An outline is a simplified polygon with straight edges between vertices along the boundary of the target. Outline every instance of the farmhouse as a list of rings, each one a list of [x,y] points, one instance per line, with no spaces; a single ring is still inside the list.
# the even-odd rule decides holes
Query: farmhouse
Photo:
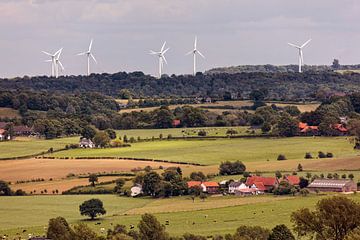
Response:
[[[220,188],[219,184],[216,182],[210,182],[192,181],[188,181],[187,184],[188,188],[196,187],[200,187],[202,190],[202,192],[205,192],[211,194],[218,193]]]
[[[10,136],[6,136],[6,130],[2,129],[0,129],[0,141],[9,140],[10,140]]]
[[[245,184],[248,186],[251,186],[255,183],[262,183],[263,185],[266,189],[265,191],[269,191],[277,187],[279,183],[279,180],[275,177],[270,177],[254,176],[250,176],[252,177],[248,177]]]
[[[299,122],[298,126],[300,134],[305,135],[317,135],[319,134],[318,127],[319,126],[310,126],[306,123],[302,122]]]
[[[95,148],[95,144],[89,139],[85,138],[82,138],[79,143],[79,146],[82,148]]]
[[[231,182],[228,187],[228,192],[231,193],[236,193],[234,192],[242,189],[246,189],[249,187],[247,186],[243,183],[239,181],[240,182]]]
[[[256,195],[257,189],[251,188],[247,188],[243,189],[237,190],[235,192],[235,195],[241,196]]]
[[[298,186],[300,182],[300,178],[298,176],[294,175],[286,175],[283,177],[283,181],[286,181],[290,183],[290,184],[294,186]]]
[[[332,192],[349,192],[356,191],[357,187],[356,183],[351,180],[337,179],[315,179],[310,185],[309,183],[308,189],[313,191]]]
[[[142,186],[139,184],[134,185],[131,189],[131,196],[134,197],[135,197],[142,194],[143,193]]]

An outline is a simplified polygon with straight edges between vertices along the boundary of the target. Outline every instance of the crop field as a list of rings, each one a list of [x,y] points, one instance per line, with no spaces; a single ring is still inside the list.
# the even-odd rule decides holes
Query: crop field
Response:
[[[207,165],[218,165],[220,162],[228,160],[230,161],[239,160],[247,164],[252,163],[266,166],[270,166],[274,164],[283,164],[287,165],[290,160],[303,160],[306,152],[311,152],[315,157],[318,151],[329,152],[333,153],[336,158],[355,156],[359,153],[353,149],[353,145],[344,137],[324,138],[326,137],[307,138],[299,137],[293,138],[262,138],[240,139],[193,140],[168,140],[149,142],[134,143],[131,147],[123,148],[93,149],[76,149],[49,154],[49,156],[58,157],[122,157],[147,158],[196,163]],[[278,154],[284,154],[289,160],[283,161],[277,161]],[[316,160],[306,160],[315,162]]]
[[[161,166],[166,167],[175,166],[175,164],[155,162],[141,161],[118,160],[106,159],[75,159],[70,160],[48,159],[28,159],[24,160],[12,160],[0,161],[0,175],[2,180],[10,181],[14,182],[20,180],[30,180],[34,178],[43,178],[48,181],[50,178],[57,179],[65,178],[69,173],[78,174],[82,174],[104,172],[129,172],[134,168],[143,168],[150,165],[152,168],[157,169]]]
[[[327,195],[311,195],[307,197],[279,197],[269,196],[247,197],[211,197],[203,202],[197,198],[194,204],[190,198],[182,197],[167,199],[131,198],[119,197],[112,195],[74,195],[70,196],[50,196],[12,197],[0,197],[0,210],[2,214],[0,221],[0,234],[8,233],[12,236],[27,229],[25,236],[29,233],[42,234],[49,218],[63,216],[72,224],[82,221],[84,217],[80,216],[78,207],[83,201],[93,197],[101,199],[107,212],[105,216],[93,222],[83,221],[100,234],[100,228],[107,229],[116,224],[123,224],[129,227],[132,223],[136,227],[142,213],[146,212],[155,214],[161,223],[165,224],[165,220],[170,222],[167,228],[171,235],[178,235],[187,232],[208,236],[218,234],[233,233],[239,225],[256,225],[271,228],[278,224],[285,224],[291,227],[290,216],[293,211],[303,207],[313,208],[318,200]],[[347,195],[358,202],[360,195]]]
[[[21,118],[21,117],[18,111],[14,109],[10,108],[0,108],[0,118]]]
[[[55,150],[64,148],[66,145],[78,143],[79,137],[60,138],[51,140],[39,139],[30,138],[26,137],[19,137],[12,141],[8,141],[0,142],[0,159],[3,158],[18,157],[36,154],[48,151],[51,147]]]

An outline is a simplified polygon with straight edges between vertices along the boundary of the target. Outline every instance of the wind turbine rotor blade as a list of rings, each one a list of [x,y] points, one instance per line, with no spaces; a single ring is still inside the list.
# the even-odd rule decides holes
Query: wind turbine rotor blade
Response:
[[[301,47],[294,44],[290,43],[287,44],[289,45],[296,48],[300,48]]]
[[[164,61],[167,65],[168,64],[166,59],[164,55],[161,56],[161,57]]]
[[[41,51],[45,54],[50,56],[54,56],[53,55],[45,51]]]
[[[157,55],[159,53],[152,50],[151,51],[150,49],[149,54],[153,55]]]
[[[300,48],[302,48],[309,44],[310,43],[312,39],[310,39],[304,43]]]
[[[163,52],[164,49],[166,44],[166,41],[165,41],[162,46],[160,52]]]
[[[93,54],[90,54],[90,55],[97,65],[97,60],[95,58]]]
[[[78,54],[76,55],[79,56],[87,54],[87,52],[83,52]]]
[[[162,54],[164,54],[171,48],[168,48],[163,51],[162,50]]]
[[[189,55],[194,53],[193,49],[192,51],[190,51],[184,55]]]
[[[60,49],[56,52],[55,52],[54,56],[58,55],[58,58],[62,52],[63,48]]]
[[[205,57],[201,52],[197,50],[197,52],[201,57],[205,59]]]
[[[89,46],[88,51],[89,52],[91,52],[93,41],[93,40],[92,38]]]
[[[195,36],[194,47],[195,50],[197,47],[197,36]]]
[[[62,71],[66,70],[65,69],[61,62],[59,60],[58,63],[60,66]]]
[[[52,60],[46,60],[43,62],[52,62]]]

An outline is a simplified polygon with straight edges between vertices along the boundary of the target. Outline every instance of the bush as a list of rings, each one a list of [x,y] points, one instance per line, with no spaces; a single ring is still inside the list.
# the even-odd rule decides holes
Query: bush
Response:
[[[16,190],[14,194],[16,195],[14,196],[26,196],[27,195],[26,192],[21,189],[17,189],[19,190]]]
[[[222,175],[232,175],[243,174],[246,169],[246,166],[240,161],[233,162],[227,161],[226,162],[222,162],[219,167],[219,174]]]
[[[198,132],[198,136],[207,136],[207,132],[205,130],[201,130]]]
[[[227,135],[235,135],[239,133],[235,130],[233,129],[228,129],[226,132]]]
[[[312,159],[313,158],[311,154],[312,153],[307,152],[305,155],[305,159]]]
[[[333,158],[333,153],[328,152],[326,155],[327,158]]]
[[[320,151],[318,153],[318,157],[321,158],[326,158],[326,154],[324,152]]]
[[[277,158],[277,160],[287,160],[286,156],[282,154],[279,154]]]

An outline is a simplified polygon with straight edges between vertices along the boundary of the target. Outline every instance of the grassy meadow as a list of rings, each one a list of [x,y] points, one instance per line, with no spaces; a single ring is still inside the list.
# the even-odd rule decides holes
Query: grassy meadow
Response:
[[[32,138],[26,137],[19,137],[12,141],[8,141],[0,142],[0,158],[4,158],[17,157],[26,156],[48,151],[51,147],[55,150],[64,148],[66,145],[78,143],[80,137],[75,137],[61,138],[49,140]]]
[[[125,224],[128,228],[131,224],[136,226],[142,214],[146,212],[155,214],[161,223],[165,224],[165,220],[170,222],[167,228],[171,235],[180,235],[187,232],[208,236],[218,234],[232,233],[239,225],[259,225],[264,227],[271,228],[278,224],[285,224],[291,227],[290,216],[292,212],[303,207],[313,208],[318,200],[326,196],[311,195],[307,197],[285,197],[263,196],[241,198],[229,196],[225,197],[211,197],[204,201],[196,199],[194,204],[188,197],[182,197],[166,199],[128,198],[111,195],[96,195],[90,196],[75,195],[71,196],[42,196],[20,197],[0,197],[0,210],[2,214],[0,221],[0,234],[9,234],[13,236],[26,228],[26,237],[28,233],[42,234],[49,218],[63,216],[72,224],[82,222],[87,224],[99,233],[102,227],[107,229],[116,224]],[[108,213],[100,219],[93,222],[84,220],[85,218],[79,214],[78,207],[83,201],[93,197],[98,198],[102,200]],[[360,195],[349,195],[353,200],[360,201]],[[98,221],[102,225],[95,225]]]
[[[354,156],[358,153],[353,149],[353,145],[345,137],[335,137],[331,138],[321,137],[310,137],[306,138],[302,137],[295,137],[293,138],[262,138],[240,139],[190,140],[168,140],[149,142],[134,143],[131,147],[123,148],[91,149],[76,149],[49,154],[49,156],[58,157],[120,157],[147,158],[196,163],[207,165],[218,165],[220,162],[228,160],[232,161],[239,160],[246,163],[251,162],[263,162],[267,163],[277,162],[277,155],[284,154],[290,160],[304,159],[305,153],[310,152],[316,157],[318,151],[329,152],[333,153],[336,158]]]

